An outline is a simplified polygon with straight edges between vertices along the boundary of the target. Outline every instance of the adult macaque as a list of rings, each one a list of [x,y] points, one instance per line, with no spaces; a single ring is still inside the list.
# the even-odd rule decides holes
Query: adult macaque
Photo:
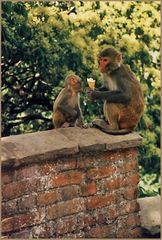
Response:
[[[72,74],[68,76],[67,76],[65,80],[65,88],[63,88],[57,97],[54,103],[53,108],[53,114],[52,118],[54,127],[55,128],[78,126],[82,127],[83,125],[83,117],[82,112],[80,106],[80,96],[79,94],[82,90],[82,84],[81,79],[76,75]]]
[[[112,134],[125,134],[131,132],[137,125],[143,113],[144,109],[144,99],[140,84],[131,70],[127,65],[122,64],[122,55],[116,49],[112,48],[107,48],[100,52],[98,61],[99,69],[102,74],[104,83],[102,87],[97,89],[93,91],[89,89],[87,91],[89,99],[98,101],[99,100],[105,100],[103,109],[106,122],[101,119],[97,119],[92,122],[93,125],[99,128],[103,131]]]

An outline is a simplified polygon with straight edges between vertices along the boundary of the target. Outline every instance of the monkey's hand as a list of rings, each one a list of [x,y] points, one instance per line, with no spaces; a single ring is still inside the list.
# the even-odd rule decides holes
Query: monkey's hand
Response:
[[[86,89],[86,94],[88,98],[90,101],[94,101],[96,99],[94,98],[93,97],[93,93],[95,90],[94,91],[89,88]]]
[[[87,123],[83,123],[81,124],[76,123],[76,125],[75,126],[86,129],[89,127]]]
[[[82,128],[84,125],[84,121],[82,117],[80,116],[76,121],[75,126],[80,127]]]
[[[97,90],[92,91],[87,93],[89,99],[93,101],[99,99],[101,94],[100,95],[101,92]]]

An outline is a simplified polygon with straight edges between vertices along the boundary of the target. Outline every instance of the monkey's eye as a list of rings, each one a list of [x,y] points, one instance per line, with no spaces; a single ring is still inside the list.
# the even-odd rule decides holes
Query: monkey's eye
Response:
[[[106,57],[107,58],[100,58],[98,59],[98,63],[102,62],[106,62],[105,63],[109,61],[110,60]]]

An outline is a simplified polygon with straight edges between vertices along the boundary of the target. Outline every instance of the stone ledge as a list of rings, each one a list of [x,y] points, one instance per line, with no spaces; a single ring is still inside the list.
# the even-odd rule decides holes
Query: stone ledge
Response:
[[[157,234],[160,233],[161,217],[161,197],[159,196],[154,196],[156,197],[151,197],[139,198],[138,201],[140,205],[141,213],[140,212],[141,218],[141,226],[144,234],[152,236]]]
[[[2,158],[1,156],[2,167],[15,167],[25,163],[35,162],[39,162],[45,160],[50,159],[54,157],[61,156],[83,152],[102,151],[119,149],[132,147],[136,147],[142,143],[142,138],[136,132],[125,135],[115,136],[104,133],[97,129],[92,128],[88,129],[83,129],[76,127],[71,128],[63,128],[46,131],[25,134],[13,136],[6,137],[2,138]]]

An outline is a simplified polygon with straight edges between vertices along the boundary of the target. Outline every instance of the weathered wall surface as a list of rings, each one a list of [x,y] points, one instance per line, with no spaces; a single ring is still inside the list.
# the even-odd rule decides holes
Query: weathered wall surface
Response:
[[[68,128],[8,137],[2,138],[2,234],[11,238],[67,238],[137,238],[141,236],[140,220],[139,215],[139,205],[137,201],[139,176],[138,169],[137,156],[138,152],[136,148],[142,141],[141,137],[137,133],[128,134],[124,136],[114,136],[103,133],[96,129]]]

